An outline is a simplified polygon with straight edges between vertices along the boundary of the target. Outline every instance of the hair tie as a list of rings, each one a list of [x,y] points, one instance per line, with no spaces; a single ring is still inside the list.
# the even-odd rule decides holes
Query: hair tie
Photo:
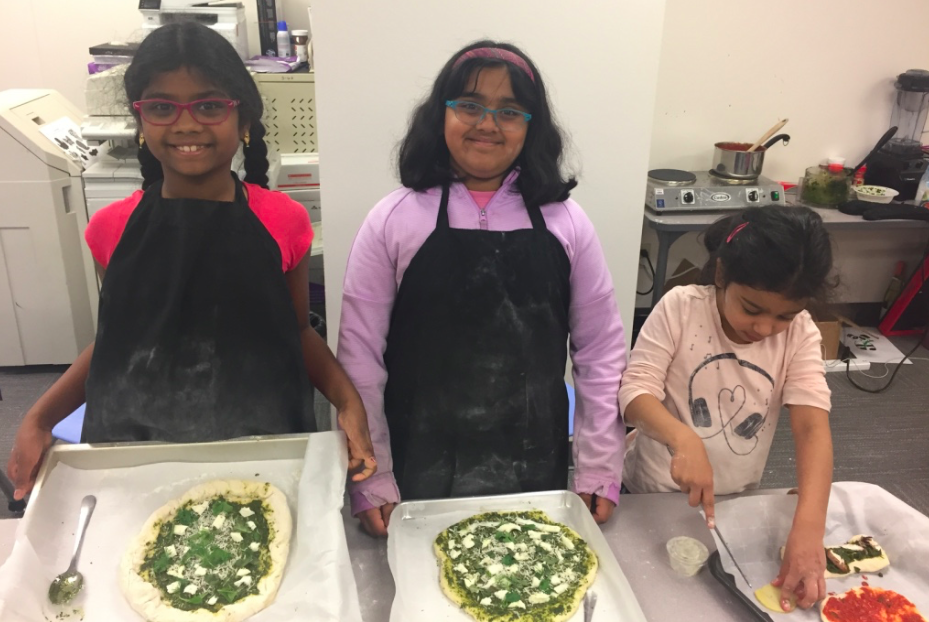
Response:
[[[534,84],[535,82],[534,74],[525,59],[514,53],[505,49],[494,47],[484,47],[470,50],[462,54],[453,64],[453,68],[456,68],[466,60],[474,58],[486,58],[504,61],[513,64],[525,73]]]
[[[738,233],[748,226],[749,222],[743,222],[734,228],[727,238],[726,243],[729,244]]]

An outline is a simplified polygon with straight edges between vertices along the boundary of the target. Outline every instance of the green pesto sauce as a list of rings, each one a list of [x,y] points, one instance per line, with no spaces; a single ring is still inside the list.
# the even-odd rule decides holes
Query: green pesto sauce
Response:
[[[481,611],[498,621],[545,622],[562,613],[573,604],[578,582],[586,576],[596,558],[581,538],[538,511],[493,513],[478,515],[457,523],[437,537],[436,544],[448,557],[441,570],[447,582],[462,598],[466,607]],[[570,569],[576,573],[567,590],[558,595],[552,579]],[[531,525],[521,525],[519,520],[563,527],[561,531],[554,533],[544,532]],[[529,596],[539,593],[545,594],[551,599],[545,603],[530,603]],[[508,524],[518,523],[519,529],[508,532],[500,531],[497,527]],[[496,574],[490,573],[486,559],[504,568]],[[469,532],[475,543],[472,548],[465,548],[462,541]],[[575,545],[572,551],[561,542],[562,536],[567,538]],[[526,608],[510,608],[509,604],[520,600]],[[516,560],[517,552],[529,555],[529,560]],[[540,541],[552,546],[552,551],[543,550]],[[455,569],[461,563],[468,573],[460,573]],[[542,533],[541,537],[529,536],[532,531]],[[497,593],[506,590],[505,598],[498,598]],[[466,584],[466,578],[475,579],[470,586]],[[490,597],[490,605],[479,604]],[[458,552],[457,558],[450,557],[453,550]],[[538,579],[538,586],[532,587],[533,579]],[[450,539],[457,545],[451,548]]]
[[[868,559],[880,557],[882,553],[877,547],[873,546],[872,541],[869,539],[856,542],[854,543],[862,547],[862,550],[849,549],[845,548],[833,548],[832,552],[846,563],[849,567],[848,572],[850,573],[855,571],[852,562]],[[827,557],[827,570],[832,573],[841,574],[847,572],[840,569]]]
[[[206,510],[200,515],[192,509],[196,504],[189,502],[183,505],[172,518],[157,525],[158,533],[146,552],[139,574],[158,588],[166,602],[178,609],[188,611],[203,609],[213,612],[257,592],[260,579],[269,573],[271,564],[269,546],[274,531],[267,521],[265,505],[258,499],[245,504],[230,500],[221,495],[210,499]],[[240,582],[242,577],[237,574],[240,569],[247,569],[251,578],[251,584]],[[225,516],[225,523],[219,528],[212,527],[216,516]],[[175,525],[183,525],[188,528],[183,535],[174,534]],[[194,594],[185,593],[184,589],[192,583],[198,587]],[[170,570],[176,570],[181,566],[185,567],[180,577],[168,574]],[[166,588],[174,582],[180,583],[178,588],[172,595]],[[254,514],[248,517],[241,516],[240,511],[247,506]],[[202,577],[195,574],[198,565],[208,571]],[[230,537],[233,532],[241,534],[242,542],[236,542]],[[172,557],[165,551],[168,546],[175,546],[176,554]],[[258,551],[252,551],[248,545],[258,542]],[[207,603],[214,595],[218,601],[211,606]],[[256,524],[253,530],[248,524],[248,520]]]

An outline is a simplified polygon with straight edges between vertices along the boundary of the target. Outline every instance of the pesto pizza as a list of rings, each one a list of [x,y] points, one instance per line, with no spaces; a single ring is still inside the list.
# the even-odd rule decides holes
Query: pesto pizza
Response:
[[[877,572],[889,566],[890,561],[886,553],[873,537],[866,535],[856,535],[844,544],[825,547],[825,554],[827,562],[824,574],[825,578],[840,578],[856,573],[872,573]],[[782,547],[780,552],[782,560],[786,549]]]
[[[290,511],[284,494],[269,483],[236,480],[216,480],[199,485],[154,512],[124,554],[119,572],[120,587],[132,608],[149,622],[193,622],[207,621],[239,622],[265,608],[276,596],[288,555],[292,526]]]
[[[554,522],[542,511],[494,512],[477,515],[455,524],[439,534],[434,543],[434,550],[439,560],[440,586],[449,598],[478,621],[562,622],[569,619],[579,607],[588,588],[594,580],[598,567],[597,557],[582,538],[567,526]]]

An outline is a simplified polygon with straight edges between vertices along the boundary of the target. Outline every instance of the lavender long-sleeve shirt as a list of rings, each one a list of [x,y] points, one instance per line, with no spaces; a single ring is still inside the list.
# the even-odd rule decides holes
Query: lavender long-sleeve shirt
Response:
[[[379,471],[369,479],[351,486],[352,513],[401,500],[393,474],[388,425],[384,413],[384,391],[388,375],[383,358],[393,303],[408,265],[435,227],[441,195],[439,187],[420,193],[403,187],[389,194],[372,209],[358,232],[349,257],[344,284],[338,358],[361,395],[366,410]],[[570,200],[544,205],[541,209],[547,227],[562,244],[571,263],[571,301],[569,313],[570,346],[576,395],[573,453],[575,468],[573,488],[576,492],[597,494],[618,503],[626,437],[616,398],[626,359],[623,328],[614,297],[612,280],[592,223],[576,203]],[[518,171],[512,172],[482,210],[462,183],[451,186],[448,209],[450,228],[507,231],[532,228],[528,212],[514,185]]]

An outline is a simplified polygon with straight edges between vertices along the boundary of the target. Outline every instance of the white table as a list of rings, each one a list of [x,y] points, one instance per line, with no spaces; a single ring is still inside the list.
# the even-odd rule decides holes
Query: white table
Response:
[[[652,307],[657,304],[664,292],[670,246],[685,233],[704,230],[715,221],[725,216],[726,213],[663,212],[657,213],[646,208],[644,214],[645,224],[656,232],[658,239],[658,249],[655,268],[654,285],[652,296]],[[929,225],[926,221],[904,220],[889,220],[867,221],[858,216],[847,215],[835,209],[812,208],[821,216],[826,227],[831,230],[880,231],[894,229],[925,228]]]

